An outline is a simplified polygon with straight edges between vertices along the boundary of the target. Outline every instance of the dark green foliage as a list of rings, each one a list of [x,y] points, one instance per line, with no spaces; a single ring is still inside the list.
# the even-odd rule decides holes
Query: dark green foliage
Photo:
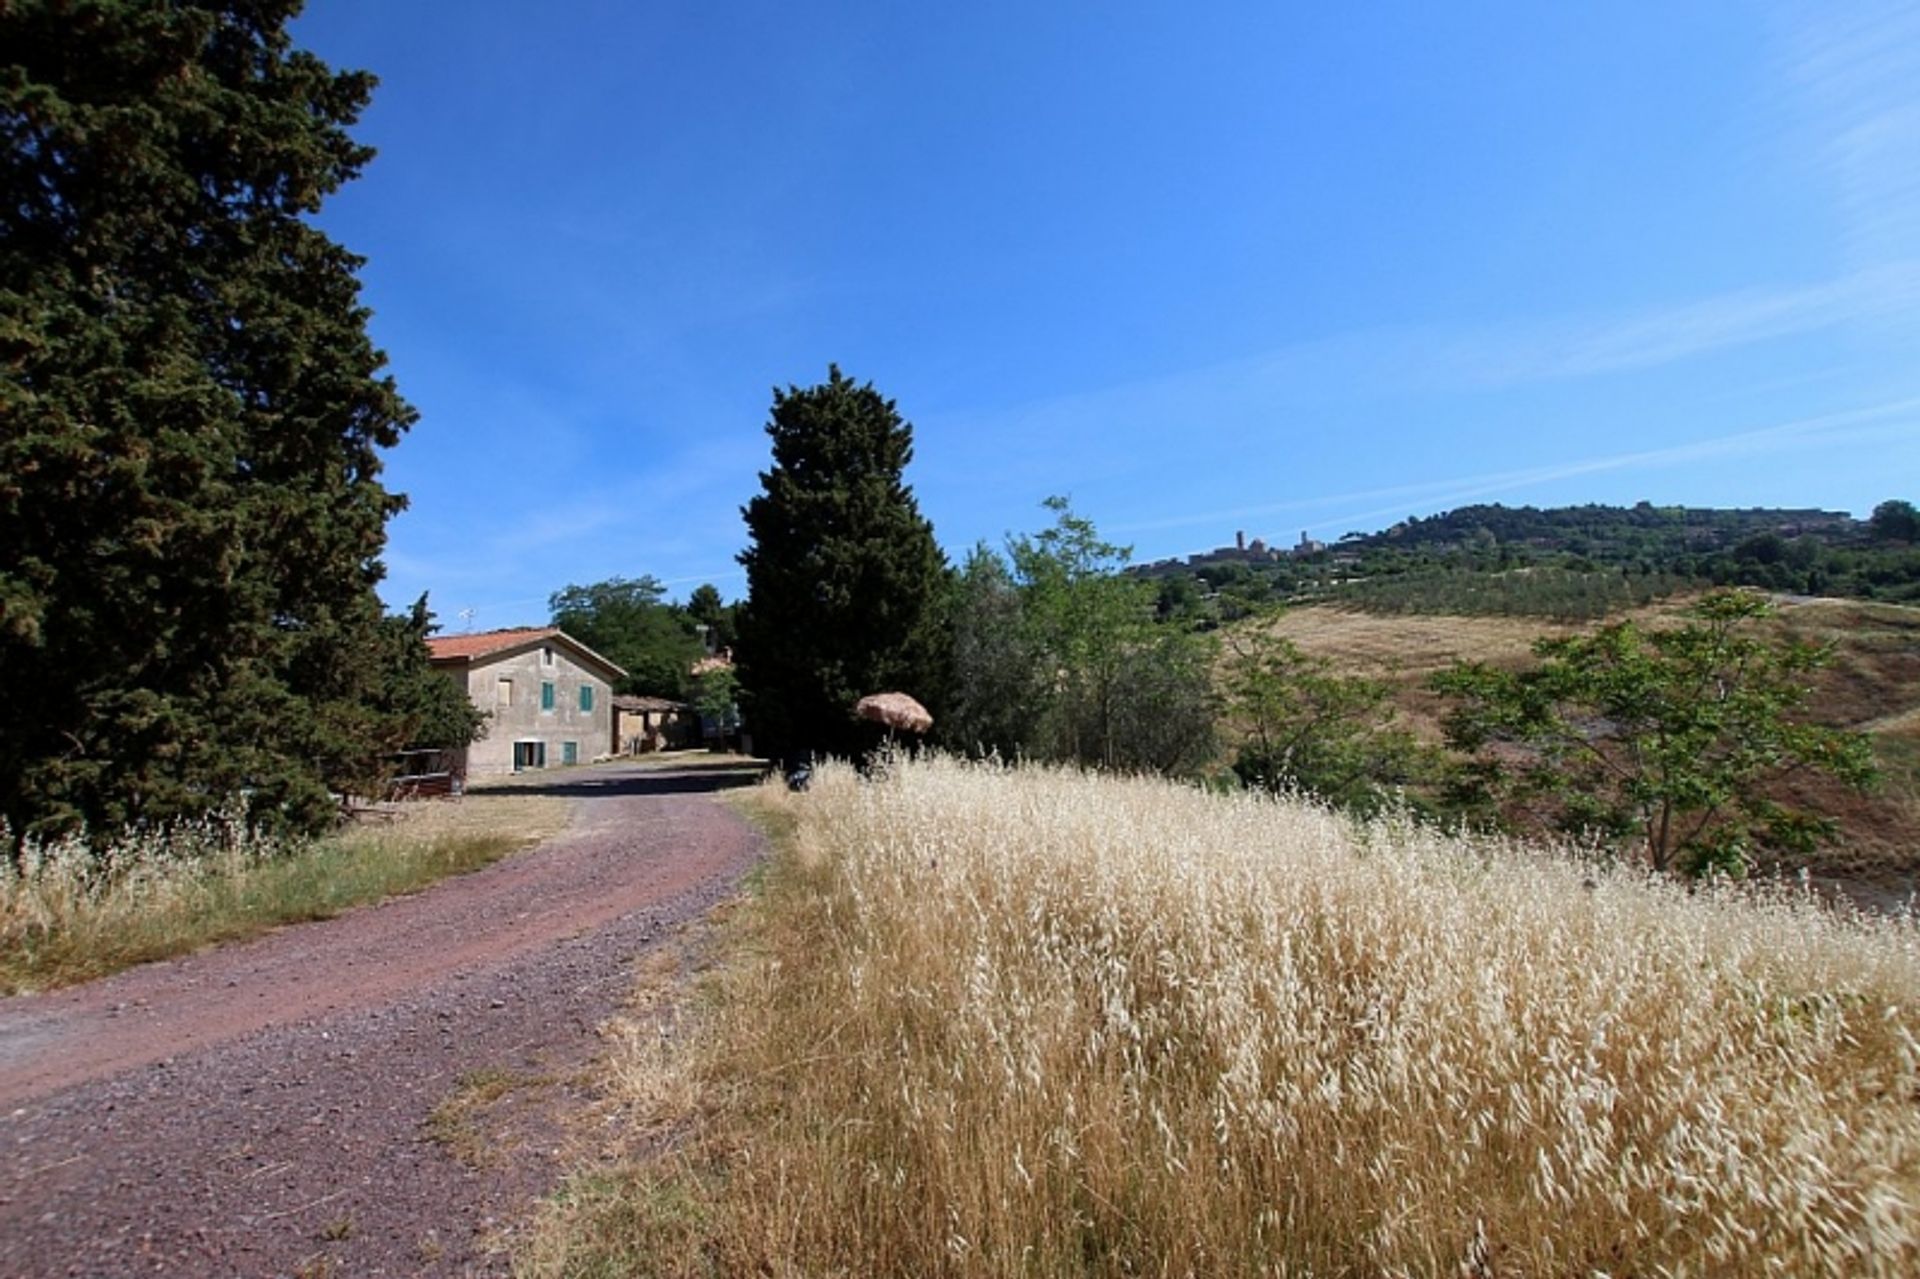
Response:
[[[585,586],[569,585],[549,598],[550,622],[628,672],[615,688],[620,693],[680,698],[687,692],[692,664],[705,654],[692,619],[684,609],[663,602],[664,586],[649,574],[636,579],[615,578]]]
[[[1245,629],[1231,635],[1222,679],[1230,710],[1245,739],[1235,755],[1233,770],[1243,783],[1268,790],[1302,792],[1349,811],[1372,815],[1404,794],[1402,788],[1425,778],[1431,768],[1411,734],[1393,726],[1396,715],[1389,686],[1381,681],[1334,673],[1327,659],[1309,656],[1291,641],[1262,629]]]
[[[360,730],[344,735],[344,751],[332,770],[340,777],[355,777],[354,769],[362,769],[351,789],[360,794],[374,794],[393,771],[388,760],[367,755],[364,742],[373,741],[394,748],[448,750],[470,744],[484,731],[486,716],[475,707],[462,685],[431,666],[425,640],[437,629],[423,594],[406,614],[388,616],[370,637],[373,646],[352,667],[365,683],[354,702],[359,708]]]
[[[1473,757],[1464,790],[1506,815],[1637,847],[1652,869],[1741,873],[1758,852],[1805,854],[1834,831],[1827,818],[1790,809],[1772,797],[1769,786],[1797,770],[1820,770],[1854,786],[1867,786],[1874,774],[1872,751],[1865,737],[1803,723],[1797,718],[1811,693],[1806,677],[1829,660],[1828,650],[1804,645],[1770,644],[1744,634],[1743,624],[1772,611],[1764,599],[1750,593],[1721,591],[1701,601],[1688,625],[1655,631],[1622,622],[1582,637],[1538,642],[1539,666],[1519,672],[1466,663],[1435,678],[1434,687],[1457,703],[1446,720],[1449,743]]]
[[[1129,551],[1101,540],[1093,524],[1056,496],[1044,504],[1055,516],[1054,527],[1010,541],[1011,564],[981,545],[969,557],[953,602],[953,730],[946,739],[958,748],[1133,771],[1190,773],[1214,757],[1214,703],[1209,672],[1214,641],[1186,626],[1156,623],[1156,587],[1122,573]]]
[[[486,716],[475,707],[460,682],[431,667],[425,640],[438,629],[423,593],[406,614],[386,618],[382,633],[388,652],[383,660],[370,664],[384,677],[374,700],[378,708],[402,718],[406,726],[405,744],[414,748],[445,749],[470,744],[483,732]]]
[[[1870,526],[1875,537],[1910,545],[1920,541],[1920,513],[1911,502],[1903,500],[1890,500],[1877,505],[1870,518]]]
[[[1631,508],[1594,504],[1560,508],[1510,507],[1495,503],[1463,507],[1424,518],[1411,518],[1381,533],[1342,541],[1343,546],[1361,548],[1388,543],[1403,547],[1460,545],[1542,547],[1591,556],[1604,563],[1635,555],[1665,555],[1683,547],[1696,551],[1724,550],[1758,533],[1847,537],[1856,533],[1856,524],[1846,513],[1809,509],[1756,508],[1740,509],[1657,507],[1642,501]]]
[[[1128,641],[1115,670],[1116,693],[1104,708],[1110,733],[1100,764],[1127,772],[1153,772],[1179,776],[1193,775],[1214,760],[1218,750],[1217,699],[1213,691],[1210,666],[1216,648],[1208,638],[1190,632],[1162,631]],[[1082,732],[1081,741],[1095,740],[1090,732]]]
[[[726,731],[735,726],[739,689],[737,674],[732,667],[716,664],[698,674],[691,680],[690,701],[695,711],[703,720],[712,722]]]
[[[1146,570],[1156,577],[1204,582],[1215,595],[1202,603],[1200,614],[1224,622],[1257,611],[1267,600],[1340,603],[1375,611],[1552,617],[1561,620],[1593,620],[1686,590],[1739,584],[1788,593],[1920,602],[1920,527],[1909,523],[1910,503],[1884,502],[1871,522],[1821,510],[1585,506],[1548,509],[1479,505],[1403,522],[1377,534],[1347,534],[1332,551],[1273,559],[1224,557],[1195,567],[1165,564]]]
[[[1378,534],[1342,542],[1361,556],[1366,576],[1414,571],[1436,564],[1481,571],[1524,565],[1601,568],[1703,584],[1756,587],[1781,592],[1920,600],[1920,555],[1876,539],[1875,527],[1842,513],[1808,509],[1714,509],[1653,506],[1644,502],[1630,508],[1595,505],[1541,510],[1530,507],[1474,506],[1404,523]]]
[[[707,627],[707,643],[716,652],[732,649],[737,639],[737,605],[724,603],[717,588],[710,584],[701,584],[690,595],[684,611],[694,624]]]
[[[149,0],[17,1],[0,5],[0,518],[0,813],[15,831],[172,820],[244,799],[254,821],[312,828],[331,817],[329,790],[350,786],[413,733],[411,693],[371,701],[366,661],[397,650],[374,593],[387,518],[403,504],[378,483],[379,455],[412,421],[367,336],[353,257],[306,220],[371,158],[347,133],[370,96],[370,75],[334,72],[287,40],[294,0],[160,4]]]
[[[1026,632],[1022,596],[1003,559],[981,543],[969,554],[957,578],[952,606],[952,687],[947,720],[940,728],[941,740],[954,749],[976,755],[996,753],[1006,760],[1018,757],[1028,747],[1043,686],[1037,661]]]
[[[944,718],[945,657],[940,604],[948,585],[945,561],[903,475],[912,455],[912,430],[891,401],[831,367],[825,384],[775,391],[768,429],[774,465],[760,476],[763,490],[743,511],[752,541],[739,558],[747,570],[748,597],[739,620],[737,652],[745,720],[760,751],[781,755],[816,751],[850,757],[868,749],[875,735],[851,715],[858,697],[882,691],[903,691],[928,705],[938,726]]]

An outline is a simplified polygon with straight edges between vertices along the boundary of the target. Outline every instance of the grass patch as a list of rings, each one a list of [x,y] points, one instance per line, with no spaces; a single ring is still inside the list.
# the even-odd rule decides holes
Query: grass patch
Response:
[[[78,840],[29,846],[20,865],[0,861],[0,995],[51,988],[96,978],[123,968],[258,934],[277,925],[331,917],[355,906],[420,889],[449,875],[474,870],[564,829],[570,808],[564,799],[490,792],[454,803],[432,802],[409,806],[389,827],[361,827],[315,842],[285,843],[263,839],[230,824],[207,822],[157,835],[128,835],[100,858]]]
[[[521,1274],[1258,1275],[1913,1274],[1920,1260],[1920,933],[1913,921],[1843,918],[1789,891],[1690,889],[1502,842],[1464,842],[1400,823],[1359,825],[1309,806],[1037,769],[1009,772],[936,760],[902,765],[880,783],[823,767],[806,795],[761,788],[786,831],[758,892],[719,926],[723,960],[696,990],[676,1040],[621,1043],[647,1093],[632,1122],[678,1133],[662,1153],[582,1174],[555,1200],[519,1259]]]
[[[424,1124],[426,1136],[447,1150],[454,1159],[471,1168],[491,1166],[499,1162],[502,1155],[483,1130],[481,1120],[488,1109],[503,1098],[521,1089],[546,1086],[554,1082],[550,1078],[519,1073],[499,1068],[481,1068],[461,1074],[451,1091],[430,1113]]]

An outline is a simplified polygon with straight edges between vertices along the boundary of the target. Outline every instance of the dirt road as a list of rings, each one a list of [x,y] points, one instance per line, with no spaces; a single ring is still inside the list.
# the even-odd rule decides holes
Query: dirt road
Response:
[[[562,1171],[556,1116],[578,1100],[579,1072],[596,1048],[596,1026],[622,1002],[634,958],[722,899],[761,853],[759,836],[711,793],[744,777],[725,768],[612,766],[555,775],[548,789],[577,799],[572,830],[548,844],[413,896],[49,995],[0,1001],[0,1276],[504,1274],[503,1244]],[[466,1107],[486,1105],[485,1133],[468,1125]]]

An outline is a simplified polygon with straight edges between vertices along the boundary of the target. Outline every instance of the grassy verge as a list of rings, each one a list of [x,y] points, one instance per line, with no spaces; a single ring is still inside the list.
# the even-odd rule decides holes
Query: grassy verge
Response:
[[[409,805],[391,826],[362,827],[314,843],[280,844],[214,822],[149,838],[128,837],[103,864],[77,843],[31,848],[24,868],[0,864],[0,995],[82,982],[129,966],[256,934],[279,924],[330,917],[357,905],[417,890],[439,879],[482,866],[565,828],[570,805],[554,797],[480,791],[457,803],[433,802]]]
[[[691,993],[675,1036],[615,1036],[615,1063],[645,1155],[582,1173],[555,1201],[519,1260],[523,1274],[1214,1275],[1909,1274],[1920,1261],[1920,937],[1912,921],[1843,920],[1799,896],[1694,892],[1506,845],[1459,842],[1400,825],[1355,826],[1314,809],[1148,783],[933,763],[907,765],[878,785],[823,768],[809,794],[759,793],[791,828],[757,892],[721,926],[723,962]]]

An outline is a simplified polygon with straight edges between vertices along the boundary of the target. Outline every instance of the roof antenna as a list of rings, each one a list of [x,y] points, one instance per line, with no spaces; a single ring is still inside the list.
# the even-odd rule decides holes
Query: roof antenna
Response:
[[[460,609],[457,615],[463,623],[463,633],[471,633],[473,620],[477,615],[477,609],[471,606]]]

